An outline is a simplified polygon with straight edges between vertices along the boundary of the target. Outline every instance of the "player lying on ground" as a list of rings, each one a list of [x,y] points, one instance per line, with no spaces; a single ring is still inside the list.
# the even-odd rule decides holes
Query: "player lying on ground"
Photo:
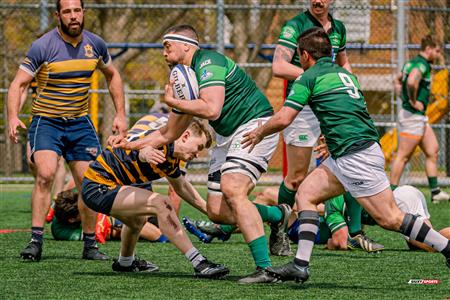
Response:
[[[87,206],[95,211],[118,218],[124,224],[121,235],[121,245],[119,258],[111,265],[114,271],[123,272],[156,271],[159,267],[147,261],[136,259],[134,251],[140,232],[148,217],[155,214],[158,218],[158,224],[161,231],[186,257],[193,265],[196,277],[215,278],[225,276],[229,271],[226,267],[211,262],[201,255],[188,238],[179,221],[174,209],[169,202],[169,198],[149,190],[152,181],[165,177],[182,198],[200,210],[206,211],[203,199],[181,173],[179,167],[180,160],[187,161],[191,160],[203,149],[211,146],[211,136],[207,128],[199,121],[195,120],[191,124],[175,142],[167,145],[162,148],[165,158],[164,163],[150,164],[139,159],[139,151],[108,147],[90,166],[83,181],[83,198]]]
[[[353,197],[349,197],[347,192],[345,196],[341,195],[328,200],[325,205],[319,204],[317,208],[320,215],[319,223],[320,222],[318,235],[316,237],[315,244],[327,244],[328,249],[352,250],[357,249],[361,249],[367,252],[379,252],[384,250],[384,246],[369,239],[364,235],[360,235],[361,238],[352,238],[349,234],[349,224],[351,220],[348,214],[347,208],[350,202],[356,201]],[[237,232],[236,226],[218,224],[208,221],[197,221],[191,220],[187,217],[183,217],[183,223],[187,230],[205,243],[209,243],[215,238],[226,242],[231,236],[231,234]],[[270,187],[258,194],[254,202],[267,205],[277,205],[278,197],[278,188],[274,187]],[[297,245],[298,242],[298,229],[300,224],[296,213],[292,213],[289,219],[287,230],[287,235],[289,240]],[[363,225],[366,220],[360,217],[359,220],[363,219]],[[373,222],[366,225],[374,225]],[[361,231],[361,223],[359,223]]]
[[[300,220],[298,249],[294,261],[280,267],[269,267],[267,271],[282,280],[306,281],[309,277],[309,263],[318,229],[319,221],[317,205],[333,197],[348,191],[375,220],[381,226],[386,229],[400,232],[410,239],[425,243],[445,256],[447,266],[450,267],[450,241],[429,226],[420,218],[411,214],[401,212],[397,206],[386,175],[384,171],[384,157],[380,147],[378,134],[367,110],[363,94],[359,91],[359,84],[355,76],[331,62],[331,45],[328,36],[323,29],[315,28],[305,31],[298,39],[298,53],[305,73],[297,79],[293,86],[293,92],[287,98],[282,109],[273,116],[267,123],[244,135],[242,146],[250,151],[266,136],[281,131],[291,123],[305,104],[309,104],[320,123],[321,131],[324,136],[331,155],[317,168],[310,173],[300,186],[296,195],[296,201]]]

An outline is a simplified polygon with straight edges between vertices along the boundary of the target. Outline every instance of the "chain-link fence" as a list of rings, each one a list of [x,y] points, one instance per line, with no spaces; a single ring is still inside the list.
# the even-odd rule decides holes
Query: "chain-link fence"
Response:
[[[269,0],[139,1],[118,1],[107,0],[102,1],[86,1],[85,28],[99,35],[108,42],[109,49],[125,83],[128,119],[130,126],[141,116],[153,110],[161,109],[160,101],[164,85],[167,81],[168,69],[162,56],[161,38],[165,29],[172,25],[186,23],[192,25],[198,30],[203,47],[222,51],[244,67],[266,94],[277,110],[283,103],[283,80],[272,77],[271,62],[281,27],[284,22],[310,7],[309,0],[297,1]],[[371,114],[380,130],[381,142],[389,166],[395,154],[397,142],[396,123],[397,102],[392,81],[400,66],[418,53],[420,39],[427,34],[431,34],[444,44],[445,56],[449,54],[449,0],[420,1],[416,0],[333,0],[332,15],[345,23],[347,30],[347,53],[354,73],[358,76]],[[0,135],[0,175],[4,179],[19,176],[29,177],[25,154],[25,131],[19,145],[13,145],[8,141],[5,111],[7,89],[19,65],[34,39],[55,26],[53,0],[29,1],[6,0],[0,3],[0,69],[1,129],[4,134]],[[439,176],[446,176],[450,157],[447,160],[448,118],[448,65],[434,66],[432,96],[435,102],[430,107],[428,113],[441,147],[439,158]],[[90,107],[100,112],[92,117],[98,120],[98,129],[103,143],[110,133],[114,109],[104,83],[101,79],[99,86],[94,86],[92,92],[100,99]],[[423,156],[418,152],[413,158],[404,178],[415,183],[421,180],[425,181]],[[264,177],[266,182],[279,182],[282,177],[282,148],[280,144],[271,162],[269,176]],[[204,180],[208,158],[207,154],[192,165],[193,179]],[[20,116],[28,125],[31,101],[27,101]]]

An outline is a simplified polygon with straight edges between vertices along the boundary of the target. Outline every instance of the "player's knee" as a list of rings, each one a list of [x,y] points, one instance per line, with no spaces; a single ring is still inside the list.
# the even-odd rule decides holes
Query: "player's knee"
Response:
[[[285,179],[285,184],[288,189],[292,190],[296,190],[298,189],[300,185],[306,177],[305,175],[301,174],[293,177],[289,176],[288,175]]]
[[[158,216],[169,214],[173,211],[174,211],[174,209],[170,202],[170,200],[169,198],[165,196],[161,196],[161,200],[156,202],[158,203],[154,206],[152,206],[152,210],[153,208]]]
[[[48,188],[49,187],[51,186],[54,179],[55,174],[56,173],[48,169],[41,169],[43,170],[38,170],[36,178],[36,182],[39,186]]]

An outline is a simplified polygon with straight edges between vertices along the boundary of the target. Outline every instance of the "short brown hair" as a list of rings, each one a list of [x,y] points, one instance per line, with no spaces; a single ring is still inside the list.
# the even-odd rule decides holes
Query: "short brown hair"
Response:
[[[198,119],[193,119],[188,128],[193,134],[197,136],[202,136],[200,135],[204,134],[206,138],[206,141],[205,148],[210,148],[212,143],[212,136],[208,126],[205,121]]]
[[[426,35],[426,36],[422,38],[421,43],[421,45],[420,50],[423,51],[428,47],[435,48],[439,45],[438,44],[434,38],[430,35]]]
[[[67,190],[59,193],[55,201],[55,208],[54,206],[55,213],[55,217],[60,221],[64,223],[70,223],[69,220],[77,218],[79,214],[78,205],[78,194],[72,190]]]
[[[318,27],[314,27],[305,31],[299,36],[298,41],[298,46],[299,52],[306,51],[312,56],[315,61],[322,57],[331,57],[332,51],[332,47],[328,35],[323,28]]]

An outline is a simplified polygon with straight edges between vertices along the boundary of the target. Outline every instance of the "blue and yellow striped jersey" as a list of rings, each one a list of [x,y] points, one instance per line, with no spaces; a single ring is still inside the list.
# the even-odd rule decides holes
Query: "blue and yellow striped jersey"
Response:
[[[126,150],[108,147],[90,166],[89,170],[83,175],[88,179],[108,186],[129,185],[143,188],[147,187],[149,182],[165,177],[178,178],[182,173],[180,166],[180,160],[173,157],[174,143],[161,147],[166,155],[166,161],[157,165],[150,164],[139,160],[139,151],[135,150]],[[143,117],[128,131],[128,140],[131,141],[145,136],[165,125],[168,119],[166,115],[158,114],[151,114]]]
[[[92,77],[93,73],[97,67],[102,68],[107,67],[111,60],[106,44],[100,37],[88,31],[84,30],[82,34],[82,41],[75,45],[65,41],[59,32],[58,28],[55,28],[38,39],[33,43],[26,57],[22,63],[20,68],[34,77],[37,83],[37,93],[32,105],[32,114],[50,117],[78,117],[88,114],[88,109],[89,89],[91,85]]]

